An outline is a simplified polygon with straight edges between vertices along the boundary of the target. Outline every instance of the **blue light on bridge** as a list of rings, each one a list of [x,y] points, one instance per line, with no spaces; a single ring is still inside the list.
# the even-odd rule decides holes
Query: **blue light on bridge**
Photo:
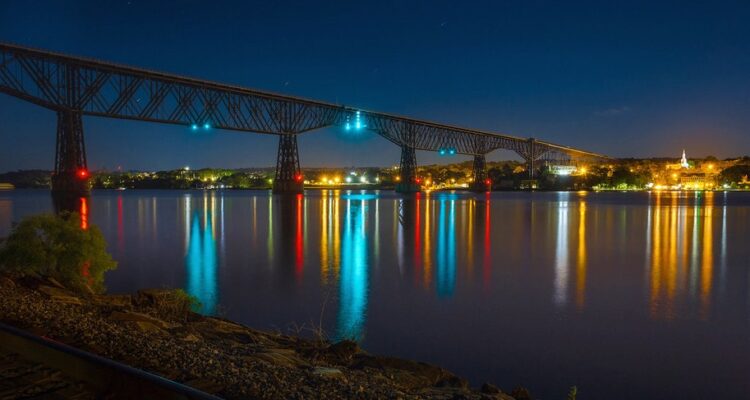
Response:
[[[193,122],[190,126],[191,131],[198,131],[199,129],[210,130],[212,127],[210,123],[206,122],[202,124],[194,123]]]
[[[456,150],[454,147],[443,147],[438,150],[440,156],[441,155],[455,155],[457,151]]]
[[[353,118],[350,114],[346,116],[346,120],[343,128],[347,131],[351,131],[353,129],[358,131],[367,127],[366,123],[364,121],[360,111],[355,111]]]

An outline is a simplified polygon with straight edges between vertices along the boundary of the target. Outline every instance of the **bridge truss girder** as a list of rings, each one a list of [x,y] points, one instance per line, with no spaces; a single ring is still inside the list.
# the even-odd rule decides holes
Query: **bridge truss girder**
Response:
[[[298,173],[299,161],[295,139],[286,137],[330,126],[342,126],[359,112],[366,127],[404,149],[434,151],[451,147],[456,153],[475,156],[484,155],[497,149],[507,149],[517,153],[526,160],[532,172],[536,162],[547,152],[556,152],[576,156],[606,157],[546,142],[457,127],[332,104],[162,73],[0,43],[0,93],[5,93],[53,110],[88,115],[183,125],[187,126],[207,124],[214,128],[238,131],[280,135],[279,158],[288,153],[293,146]]]

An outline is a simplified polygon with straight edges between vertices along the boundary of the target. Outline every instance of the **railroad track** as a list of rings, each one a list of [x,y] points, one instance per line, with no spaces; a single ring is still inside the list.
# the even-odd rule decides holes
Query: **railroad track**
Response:
[[[19,399],[110,399],[220,400],[220,398],[179,383],[161,377],[96,355],[44,337],[40,337],[0,322],[0,400]]]
[[[96,398],[94,390],[83,382],[66,375],[62,371],[36,363],[24,358],[20,354],[10,352],[0,349],[0,400],[23,399],[70,399],[79,400]]]

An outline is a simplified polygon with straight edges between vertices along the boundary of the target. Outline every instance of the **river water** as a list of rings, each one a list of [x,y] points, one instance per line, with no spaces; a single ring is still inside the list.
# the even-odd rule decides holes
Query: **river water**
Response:
[[[489,380],[508,390],[522,384],[542,399],[564,398],[569,386],[578,385],[580,399],[661,399],[750,398],[750,193],[525,193],[434,193],[403,197],[390,192],[307,191],[304,196],[280,197],[261,191],[95,191],[82,206],[87,222],[101,228],[120,267],[106,276],[109,292],[128,292],[147,287],[182,287],[200,299],[203,313],[220,315],[259,328],[308,333],[321,325],[331,339],[356,338],[368,352],[416,359],[440,365],[470,379],[475,386]],[[8,235],[14,220],[53,209],[48,191],[0,191],[0,237]]]

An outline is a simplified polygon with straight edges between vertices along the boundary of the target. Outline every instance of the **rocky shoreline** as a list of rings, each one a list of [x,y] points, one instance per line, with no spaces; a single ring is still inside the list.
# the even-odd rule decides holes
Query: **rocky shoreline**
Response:
[[[518,400],[528,398],[525,390],[516,390],[510,395],[489,384],[473,390],[465,380],[442,368],[418,362],[390,357],[370,355],[359,348],[356,343],[347,341],[335,343],[255,330],[221,318],[203,316],[192,312],[176,313],[167,301],[169,290],[143,290],[133,295],[104,295],[74,293],[52,279],[12,278],[0,275],[0,321],[17,327],[144,370],[227,399],[259,398],[264,399],[384,399],[489,399]]]

